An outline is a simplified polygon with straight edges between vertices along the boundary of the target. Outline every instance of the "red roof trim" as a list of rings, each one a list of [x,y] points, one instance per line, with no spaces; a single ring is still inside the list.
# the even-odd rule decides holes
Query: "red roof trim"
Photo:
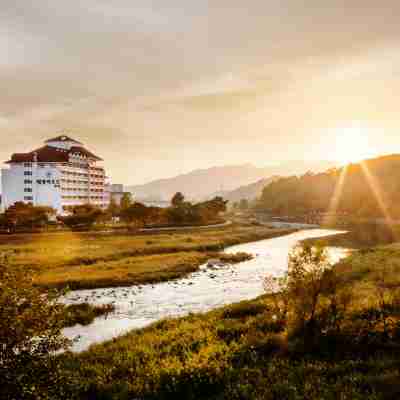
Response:
[[[102,161],[102,159],[84,148],[79,146],[74,146],[69,150],[61,149],[50,146],[45,146],[38,149],[28,153],[16,153],[12,155],[11,159],[5,163],[10,164],[14,163],[35,162],[35,152],[36,154],[37,162],[69,162],[69,156],[72,154],[79,154],[91,159],[98,161]]]

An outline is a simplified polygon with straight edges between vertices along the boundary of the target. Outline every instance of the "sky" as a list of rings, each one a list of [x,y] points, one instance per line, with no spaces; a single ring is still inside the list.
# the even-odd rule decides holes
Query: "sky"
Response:
[[[400,3],[396,0],[251,0],[245,1],[229,0],[72,0],[61,2],[50,0],[0,0],[0,160],[7,160],[11,153],[32,150],[57,133],[68,133],[104,158],[106,167],[113,181],[134,184],[216,165],[250,163],[262,166],[293,160],[334,160],[339,162],[390,153],[400,152],[400,78]]]

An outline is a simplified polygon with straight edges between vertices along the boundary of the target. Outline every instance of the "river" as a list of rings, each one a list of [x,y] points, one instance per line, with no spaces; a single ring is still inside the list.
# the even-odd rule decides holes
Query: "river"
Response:
[[[340,231],[313,229],[300,231],[292,234],[275,238],[233,246],[226,249],[227,253],[245,252],[255,255],[252,260],[233,265],[227,265],[216,268],[209,268],[207,264],[202,266],[200,270],[181,280],[148,285],[90,290],[82,290],[69,293],[65,299],[66,303],[70,304],[86,302],[93,304],[104,304],[113,303],[117,309],[106,317],[99,317],[91,324],[87,326],[78,325],[64,329],[65,336],[76,339],[71,350],[78,352],[87,349],[91,344],[98,343],[114,338],[130,330],[144,327],[163,318],[184,316],[189,313],[204,312],[225,305],[244,300],[252,299],[264,293],[263,286],[263,279],[267,273],[279,277],[286,271],[289,251],[295,244],[304,239],[328,236]],[[329,253],[332,262],[336,262],[347,253],[345,249],[330,248]]]

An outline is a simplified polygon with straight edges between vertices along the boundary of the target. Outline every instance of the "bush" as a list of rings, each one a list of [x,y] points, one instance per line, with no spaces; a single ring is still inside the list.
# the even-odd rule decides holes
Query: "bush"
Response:
[[[235,319],[246,318],[258,315],[264,313],[267,309],[265,305],[257,303],[249,302],[241,302],[231,306],[223,312],[223,318],[228,318]]]
[[[5,400],[17,400],[55,399],[68,398],[67,392],[69,385],[61,371],[58,359],[54,356],[55,352],[67,347],[68,341],[62,337],[61,330],[63,326],[63,306],[57,304],[58,292],[48,292],[33,285],[30,273],[25,269],[9,266],[7,262],[3,260],[0,264],[0,399]]]
[[[13,231],[27,229],[31,230],[41,228],[49,224],[50,218],[56,214],[55,210],[49,207],[35,206],[31,204],[21,202],[17,202],[6,210],[4,214],[0,215],[0,228],[4,228]]]
[[[94,319],[102,315],[107,315],[115,310],[115,306],[111,304],[97,306],[93,306],[87,303],[78,304],[70,305],[66,308],[64,319],[65,317],[65,326],[73,326],[77,324],[88,325],[93,322]]]
[[[228,343],[238,340],[249,331],[249,327],[242,323],[235,320],[223,320],[217,327],[217,333],[218,337]]]
[[[71,211],[71,215],[65,216],[59,216],[58,219],[63,223],[70,228],[75,229],[88,229],[92,228],[94,224],[98,222],[107,220],[110,216],[104,212],[99,208],[90,204],[86,204],[72,207]]]

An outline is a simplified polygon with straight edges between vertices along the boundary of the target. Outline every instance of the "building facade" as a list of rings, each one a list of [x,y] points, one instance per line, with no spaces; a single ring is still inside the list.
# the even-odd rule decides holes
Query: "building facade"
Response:
[[[44,146],[29,153],[19,153],[13,154],[10,160],[5,163],[9,166],[2,170],[2,207],[3,211],[17,202],[24,202],[39,206],[48,206],[54,208],[58,214],[67,214],[70,208],[77,205],[90,204],[103,208],[107,207],[110,201],[109,187],[104,167],[100,165],[102,159],[89,151],[79,142],[65,135],[62,135],[46,141]]]

